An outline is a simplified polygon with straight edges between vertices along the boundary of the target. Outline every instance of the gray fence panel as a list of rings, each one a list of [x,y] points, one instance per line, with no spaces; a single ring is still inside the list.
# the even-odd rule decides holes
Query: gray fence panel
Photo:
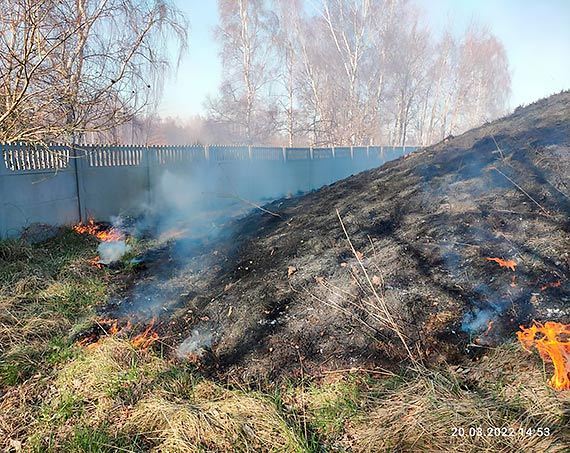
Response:
[[[311,169],[310,165],[311,155],[311,149],[306,147],[302,148],[296,147],[298,148],[285,148],[286,159],[286,163],[283,176],[286,188],[285,195],[294,195],[303,192],[309,191],[313,189],[313,185],[311,181]]]
[[[239,198],[258,202],[313,190],[364,170],[376,167],[418,149],[417,147],[388,147],[372,146],[321,148],[299,147],[294,148],[242,146],[131,146],[85,145],[74,151],[67,145],[50,145],[46,147],[33,147],[20,143],[0,143],[0,237],[15,236],[27,225],[37,222],[58,225],[69,225],[92,217],[96,220],[108,220],[111,216],[126,213],[136,214],[145,204],[157,207],[186,191],[194,191],[198,198],[198,206],[219,206],[225,202],[234,204]]]
[[[309,179],[310,183],[310,189],[313,190],[332,183],[335,179],[335,175],[338,171],[337,167],[340,167],[344,164],[333,157],[333,148],[316,148],[312,150],[313,158],[309,165],[310,171],[310,175]]]
[[[371,168],[371,160],[369,157],[369,147],[365,146],[359,147],[356,146],[352,148],[352,163],[353,175],[360,172]]]
[[[80,176],[79,181],[79,188],[82,216],[83,220],[91,218],[108,220],[112,216],[121,213],[134,213],[141,208],[146,199],[148,188],[148,169],[143,164],[143,147],[94,147],[84,147],[78,151],[77,164]]]
[[[34,223],[40,223],[53,225],[74,224],[79,221],[78,199],[74,172],[68,169],[55,171],[51,169],[29,172],[8,172],[4,166],[0,164],[0,237],[10,237],[17,236],[22,229]]]

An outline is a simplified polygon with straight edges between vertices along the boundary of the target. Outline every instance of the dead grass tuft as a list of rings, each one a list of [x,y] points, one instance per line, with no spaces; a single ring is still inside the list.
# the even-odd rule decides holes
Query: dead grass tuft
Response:
[[[241,452],[251,451],[262,452],[292,452],[299,451],[299,441],[273,407],[264,397],[220,388],[212,393],[212,383],[205,382],[196,387],[196,398],[191,401],[170,401],[159,395],[152,396],[140,402],[127,423],[127,430],[134,432],[145,432],[147,437],[153,440],[155,444],[152,452],[226,452],[230,451]],[[218,396],[211,400],[212,395]]]
[[[31,426],[34,426],[35,422],[34,406],[41,400],[41,395],[46,389],[47,382],[38,376],[19,386],[10,388],[0,396],[0,448],[7,446],[11,440],[25,439],[29,435]]]
[[[58,374],[55,384],[59,395],[73,394],[81,398],[85,401],[98,401],[106,397],[114,397],[127,387],[132,391],[144,392],[144,387],[159,373],[167,369],[166,361],[156,356],[152,352],[133,348],[129,341],[107,336],[94,348],[86,348],[83,353],[74,360],[66,364]]]
[[[450,451],[454,452],[561,451],[567,446],[564,409],[570,401],[568,393],[555,392],[547,387],[544,376],[532,371],[520,348],[511,345],[500,348],[470,370],[462,369],[459,373],[451,368],[440,372],[417,368],[404,384],[388,391],[371,392],[368,403],[370,413],[355,418],[348,429],[351,448],[356,452],[386,452],[401,451],[434,452]],[[550,435],[537,435],[537,428],[547,429]],[[532,434],[526,431],[531,428]]]

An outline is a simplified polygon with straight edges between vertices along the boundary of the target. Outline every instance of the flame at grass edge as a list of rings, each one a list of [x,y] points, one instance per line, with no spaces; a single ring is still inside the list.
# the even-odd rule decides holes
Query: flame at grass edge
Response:
[[[570,325],[561,324],[557,322],[549,321],[543,324],[533,319],[532,324],[528,329],[520,325],[521,331],[517,332],[517,336],[521,345],[529,353],[534,345],[544,362],[554,363],[554,374],[548,382],[550,386],[558,390],[566,390],[570,389]]]

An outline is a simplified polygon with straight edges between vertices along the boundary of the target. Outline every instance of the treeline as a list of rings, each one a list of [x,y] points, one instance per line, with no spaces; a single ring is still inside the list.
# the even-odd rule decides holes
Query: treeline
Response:
[[[510,90],[508,63],[503,46],[486,28],[471,24],[460,37],[450,30],[435,36],[425,24],[413,4],[405,0],[218,0],[219,24],[215,32],[220,43],[223,74],[219,94],[207,101],[205,115],[180,121],[158,118],[153,113],[159,101],[166,67],[186,50],[188,22],[173,0],[13,0],[0,2],[0,141],[21,140],[133,143],[191,143],[308,145],[427,144],[492,119],[505,111]]]
[[[207,102],[209,128],[216,127],[220,138],[243,143],[270,143],[276,141],[289,144],[338,145],[379,143],[392,144],[428,144],[496,117],[505,112],[510,91],[510,79],[506,54],[502,44],[485,28],[472,23],[459,38],[450,29],[435,37],[412,4],[402,0],[218,0],[220,23],[215,35],[221,44],[223,79],[219,95]]]

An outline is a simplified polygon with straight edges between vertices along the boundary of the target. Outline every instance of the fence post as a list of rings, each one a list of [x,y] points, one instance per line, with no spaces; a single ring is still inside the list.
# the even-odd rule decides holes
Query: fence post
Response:
[[[282,151],[283,161],[286,162],[287,160],[287,156],[286,147],[284,146],[282,147]]]
[[[150,165],[151,167],[150,149],[147,143],[142,149],[143,155],[141,164],[146,168],[147,188],[147,201],[150,207],[152,204],[152,185],[151,172]]]
[[[72,159],[74,167],[75,177],[75,182],[77,199],[77,203],[79,222],[83,222],[83,209],[81,199],[81,188],[82,180],[80,176],[80,165],[78,161],[79,157],[76,146],[75,141],[72,141],[71,146],[70,155]]]
[[[5,174],[3,173],[8,173],[8,168],[7,161],[8,163],[6,150],[7,144],[5,143],[0,143],[0,175]]]

